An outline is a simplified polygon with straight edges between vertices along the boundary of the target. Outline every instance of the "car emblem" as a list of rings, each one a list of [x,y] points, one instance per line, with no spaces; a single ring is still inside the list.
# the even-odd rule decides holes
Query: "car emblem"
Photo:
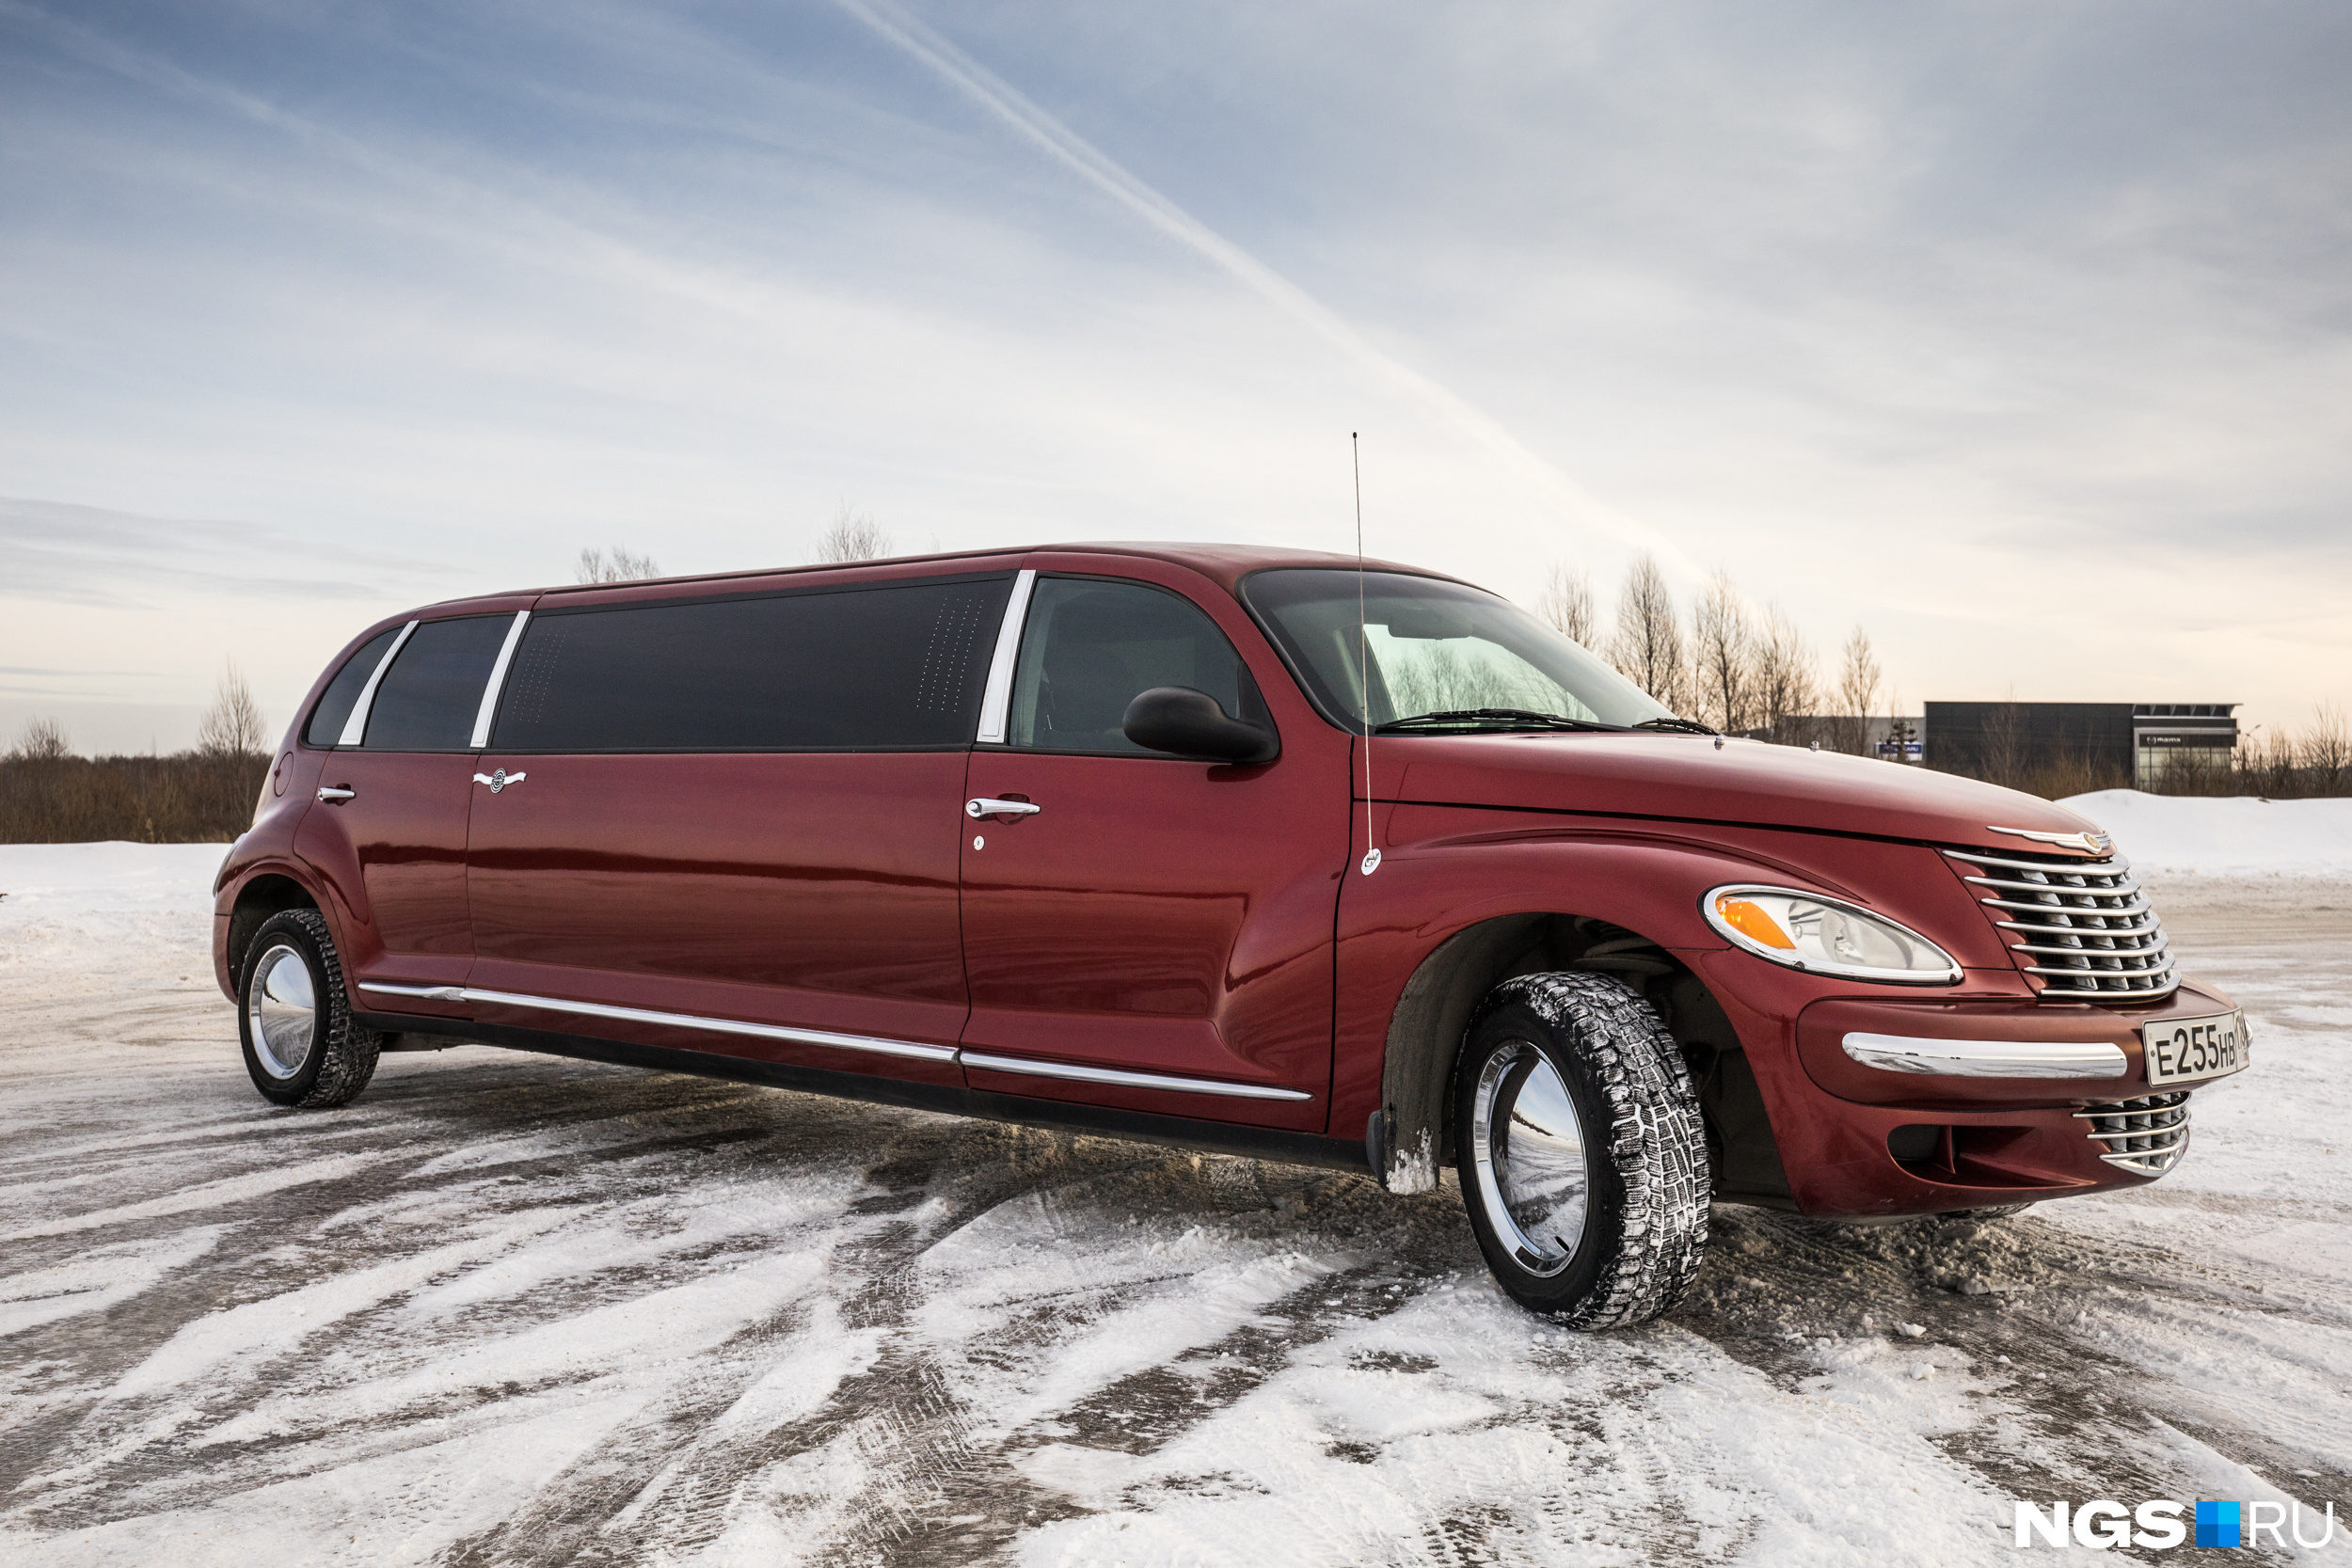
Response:
[[[523,782],[528,774],[519,771],[512,774],[507,773],[502,768],[488,775],[477,773],[472,776],[474,782],[488,785],[493,794],[501,793],[507,784]]]
[[[2091,855],[2106,855],[2113,849],[2112,836],[2098,830],[2064,833],[2051,832],[1988,825],[1988,831],[2017,836],[2037,842],[2077,850]]]

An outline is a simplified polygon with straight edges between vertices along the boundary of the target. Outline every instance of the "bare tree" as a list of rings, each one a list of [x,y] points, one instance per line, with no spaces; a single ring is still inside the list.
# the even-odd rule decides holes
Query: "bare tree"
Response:
[[[1820,738],[1814,718],[1820,700],[1816,656],[1810,643],[1778,605],[1772,606],[1755,643],[1754,708],[1768,738],[1780,744],[1804,745]]]
[[[2315,724],[2301,737],[2296,749],[2296,758],[2304,773],[2303,786],[2308,795],[2330,797],[2344,795],[2347,784],[2352,782],[2352,739],[2343,711],[2325,702],[2318,706]]]
[[[820,563],[841,563],[883,558],[892,552],[892,542],[873,515],[844,503],[819,540],[816,559]]]
[[[650,555],[634,553],[615,545],[609,550],[585,546],[580,551],[575,569],[577,581],[583,584],[611,583],[652,578],[660,576],[660,568]]]
[[[56,720],[38,717],[26,722],[9,754],[13,760],[36,762],[55,762],[72,755],[72,747],[66,733]]]
[[[1666,707],[1678,711],[1685,705],[1687,679],[1686,657],[1679,619],[1669,585],[1654,556],[1645,551],[1631,563],[1616,607],[1616,631],[1609,657],[1618,670]]]
[[[262,713],[245,677],[231,660],[225,669],[213,704],[200,719],[198,735],[198,751],[206,757],[219,759],[246,759],[263,755],[269,745]]]
[[[1867,754],[1869,748],[1868,719],[1877,702],[1883,673],[1867,631],[1857,625],[1846,641],[1837,696],[1841,711],[1836,724],[1835,746],[1839,751],[1858,755]]]
[[[1568,639],[1587,648],[1593,647],[1597,630],[1593,594],[1588,572],[1557,560],[1549,566],[1537,604],[1537,614]]]
[[[1696,704],[1702,718],[1724,734],[1737,734],[1753,727],[1753,699],[1755,638],[1744,603],[1727,573],[1718,570],[1704,588],[1692,611],[1692,645]]]

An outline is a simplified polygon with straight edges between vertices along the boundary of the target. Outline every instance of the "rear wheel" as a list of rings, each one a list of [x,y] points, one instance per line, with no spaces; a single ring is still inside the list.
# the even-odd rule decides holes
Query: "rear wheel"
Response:
[[[248,948],[240,989],[239,1023],[245,1061],[257,1090],[273,1103],[302,1108],[326,1108],[347,1103],[366,1086],[377,1065],[380,1037],[351,1019],[339,956],[325,919],[312,910],[289,910],[273,916],[260,927]]]
[[[1620,980],[1594,974],[1565,973],[1515,977],[1489,993],[1469,1030],[1454,1085],[1456,1158],[1466,1204],[1483,1252],[1500,1283],[1521,1306],[1586,1331],[1628,1326],[1654,1318],[1677,1304],[1697,1271],[1708,1238],[1708,1170],[1703,1119],[1678,1049],[1655,1011]]]

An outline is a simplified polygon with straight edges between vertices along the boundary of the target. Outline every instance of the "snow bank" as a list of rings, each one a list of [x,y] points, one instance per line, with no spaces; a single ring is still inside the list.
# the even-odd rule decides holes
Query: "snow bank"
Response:
[[[0,920],[11,915],[110,910],[211,912],[213,881],[229,849],[225,844],[149,845],[122,842],[70,844],[0,845]]]
[[[2120,847],[2136,864],[2145,868],[2201,873],[2282,873],[2352,875],[2352,799],[2266,800],[2254,798],[2159,797],[2134,790],[2105,790],[2058,801],[2113,834]]]

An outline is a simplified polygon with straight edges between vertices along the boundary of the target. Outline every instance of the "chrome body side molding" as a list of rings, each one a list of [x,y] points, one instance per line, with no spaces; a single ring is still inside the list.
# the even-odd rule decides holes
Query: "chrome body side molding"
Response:
[[[951,1047],[751,1022],[461,987],[416,987],[361,980],[358,989],[385,994],[411,996],[438,1001],[500,1005],[568,1014],[844,1049],[908,1058],[944,1062],[952,1061],[958,1053]]]
[[[1843,1036],[1842,1048],[1849,1058],[1867,1067],[1901,1073],[1998,1078],[2122,1078],[2129,1069],[2123,1048],[2111,1042],[2057,1042],[1951,1039],[1851,1032]]]
[[[972,1052],[967,1050],[959,1053],[965,1067],[1008,1073],[1124,1086],[1256,1100],[1308,1101],[1314,1097],[1308,1092],[1278,1086],[1197,1079],[1099,1068]]]
[[[1285,1087],[1138,1072],[962,1051],[953,1047],[544,997],[455,986],[421,986],[365,980],[357,983],[361,991],[453,1003],[481,1003],[813,1045],[935,1062],[960,1062],[968,1067],[1013,1074],[1232,1098],[1295,1101],[1313,1100],[1311,1093]]]
[[[514,654],[531,615],[531,610],[522,610],[516,613],[488,677],[470,736],[470,748],[480,750],[487,746],[493,720]]]
[[[357,701],[337,741],[337,746],[359,746],[362,742],[373,698],[382,680],[407,640],[411,637],[421,623],[412,619],[405,625],[395,641],[380,658]]]
[[[984,689],[976,739],[980,744],[1002,744],[1006,741],[1012,680],[1027,607],[1038,573],[1032,568],[1019,571],[1005,610]]]

